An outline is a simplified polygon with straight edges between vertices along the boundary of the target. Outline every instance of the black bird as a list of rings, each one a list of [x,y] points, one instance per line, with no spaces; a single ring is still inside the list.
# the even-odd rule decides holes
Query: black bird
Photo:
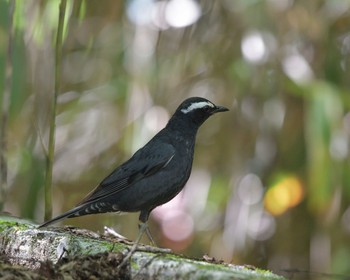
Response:
[[[229,110],[222,106],[217,106],[208,100],[200,97],[193,97],[185,100],[178,108],[165,127],[148,142],[145,146],[140,149],[127,161],[118,167],[108,176],[74,208],[44,223],[38,227],[44,227],[66,218],[70,218],[93,214],[111,212],[140,212],[139,221],[139,234],[135,242],[137,244],[145,231],[152,242],[153,240],[147,226],[147,222],[150,213],[154,208],[171,200],[181,191],[188,180],[191,172],[194,152],[195,140],[198,128],[211,116],[216,113]]]

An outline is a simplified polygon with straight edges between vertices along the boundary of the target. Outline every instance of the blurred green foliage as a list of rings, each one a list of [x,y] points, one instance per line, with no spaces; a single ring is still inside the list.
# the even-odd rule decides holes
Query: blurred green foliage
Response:
[[[199,258],[203,253],[237,263],[246,263],[269,268],[278,273],[291,268],[349,275],[350,235],[350,71],[350,1],[300,1],[296,0],[238,1],[225,0],[209,1],[174,0],[170,1],[135,0],[129,1],[82,1],[68,1],[62,60],[62,90],[58,99],[58,105],[54,175],[54,213],[58,214],[72,207],[103,178],[165,125],[167,118],[182,100],[189,96],[199,95],[231,108],[230,113],[213,118],[202,127],[198,135],[193,176],[185,191],[168,206],[159,207],[152,217],[152,231],[157,235],[160,244]],[[55,39],[57,30],[59,1],[29,1],[16,1],[13,82],[8,140],[9,187],[5,210],[38,221],[43,219],[43,179],[45,175],[45,153],[48,137],[50,100],[53,96]],[[119,215],[107,214],[69,220],[64,223],[101,231],[104,225],[110,225],[131,239],[137,234],[137,214]],[[1,0],[0,8],[0,93],[3,89],[8,32],[8,1]],[[175,2],[183,4],[181,12],[176,12]],[[266,211],[277,205],[280,212]]]

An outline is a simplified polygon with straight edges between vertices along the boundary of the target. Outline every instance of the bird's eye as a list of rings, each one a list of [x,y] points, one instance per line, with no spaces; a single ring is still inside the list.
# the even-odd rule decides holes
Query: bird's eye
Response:
[[[201,109],[205,112],[209,112],[211,110],[210,106],[205,106]]]

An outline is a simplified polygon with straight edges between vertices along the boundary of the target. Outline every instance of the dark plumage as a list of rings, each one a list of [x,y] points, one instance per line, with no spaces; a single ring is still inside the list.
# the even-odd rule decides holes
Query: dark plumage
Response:
[[[140,211],[139,219],[141,224],[139,239],[145,230],[150,237],[146,223],[150,213],[154,208],[169,201],[179,193],[187,182],[191,172],[196,134],[200,125],[214,113],[228,111],[225,107],[215,105],[206,99],[198,97],[194,97],[186,100],[180,105],[165,127],[148,142],[145,146],[140,149],[127,161],[118,167],[108,176],[74,208],[44,223],[40,227],[49,225],[65,218],[69,218],[92,214],[110,212],[133,212]]]

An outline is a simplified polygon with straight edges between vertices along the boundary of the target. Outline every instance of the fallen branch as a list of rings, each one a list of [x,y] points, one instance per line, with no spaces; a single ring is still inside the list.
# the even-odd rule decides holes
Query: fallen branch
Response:
[[[1,255],[5,255],[6,259],[13,265],[20,265],[32,269],[37,269],[43,266],[48,260],[55,264],[63,257],[73,258],[79,256],[90,256],[103,253],[108,254],[117,253],[120,257],[121,262],[123,253],[124,257],[133,244],[131,242],[114,238],[99,235],[91,231],[68,227],[37,229],[35,224],[24,220],[11,217],[0,217],[0,249]],[[133,255],[127,268],[127,272],[130,278],[147,279],[285,279],[267,271],[258,270],[229,264],[215,263],[203,260],[194,260],[171,253],[165,253],[160,251],[156,248],[148,246],[140,246]],[[116,269],[116,264],[112,269]],[[112,258],[107,256],[108,259]]]

